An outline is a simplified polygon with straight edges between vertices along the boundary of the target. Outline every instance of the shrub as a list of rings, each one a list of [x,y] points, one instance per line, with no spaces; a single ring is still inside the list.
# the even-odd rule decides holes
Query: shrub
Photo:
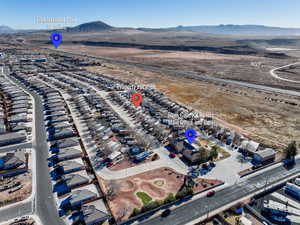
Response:
[[[176,199],[173,193],[169,193],[167,197],[165,198],[164,203],[167,204],[175,201]]]
[[[164,203],[164,201],[162,200],[155,200],[155,201],[158,206],[162,206]]]
[[[141,210],[137,208],[134,208],[132,213],[131,216],[133,217],[141,213]]]
[[[186,188],[178,192],[177,191],[176,198],[177,199],[181,199],[185,197],[193,194],[193,188],[191,187],[186,187]]]
[[[143,212],[144,212],[157,208],[159,206],[157,202],[156,201],[153,201],[149,202],[150,203],[144,205],[141,210]]]

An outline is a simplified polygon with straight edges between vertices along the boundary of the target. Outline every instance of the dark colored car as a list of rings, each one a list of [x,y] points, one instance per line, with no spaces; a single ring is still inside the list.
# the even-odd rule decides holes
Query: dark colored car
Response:
[[[170,153],[169,156],[171,158],[175,158],[176,156],[176,154],[174,153]]]
[[[109,167],[113,166],[113,162],[107,162],[106,166]]]
[[[166,217],[170,215],[171,211],[170,209],[166,209],[166,210],[162,212],[161,217]]]
[[[213,189],[212,191],[211,191],[207,193],[207,197],[211,197],[214,196],[215,192]]]

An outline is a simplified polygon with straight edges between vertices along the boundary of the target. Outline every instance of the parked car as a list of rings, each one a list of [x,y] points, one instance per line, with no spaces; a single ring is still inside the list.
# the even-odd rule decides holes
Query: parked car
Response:
[[[169,156],[171,158],[175,158],[176,156],[176,154],[174,153],[170,153]]]
[[[106,166],[109,167],[113,166],[113,162],[107,162]]]
[[[216,166],[214,162],[210,162],[209,165],[211,168],[215,167]]]
[[[166,210],[162,212],[161,217],[166,217],[170,215],[171,211],[170,209],[166,209]]]
[[[210,190],[207,194],[207,197],[211,197],[215,195],[215,191],[213,189],[211,192]]]

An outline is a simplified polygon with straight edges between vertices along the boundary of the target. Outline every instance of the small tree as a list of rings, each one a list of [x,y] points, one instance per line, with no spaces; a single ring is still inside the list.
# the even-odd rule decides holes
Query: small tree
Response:
[[[214,145],[215,146],[212,146],[209,157],[210,157],[211,160],[219,158],[218,157],[218,153],[217,149],[218,151],[218,146]]]
[[[154,201],[153,201],[149,202],[149,203],[144,205],[141,210],[143,212],[145,212],[156,208],[160,206],[159,205],[158,202]]]
[[[241,225],[242,224],[241,221],[240,217],[236,217],[235,220],[235,225]]]
[[[155,200],[155,202],[158,206],[162,206],[164,203],[164,201],[162,200]]]
[[[202,163],[207,161],[209,156],[208,153],[208,151],[204,148],[202,148],[199,150],[200,154],[200,160],[198,160]]]
[[[133,217],[136,216],[141,213],[141,210],[137,208],[134,208],[131,216]]]
[[[294,160],[294,159],[297,154],[297,148],[296,143],[297,142],[293,141],[287,146],[288,147],[284,149],[284,151],[286,155],[286,159],[289,159]]]
[[[169,193],[167,197],[165,198],[164,203],[167,204],[175,201],[176,199],[173,193]]]

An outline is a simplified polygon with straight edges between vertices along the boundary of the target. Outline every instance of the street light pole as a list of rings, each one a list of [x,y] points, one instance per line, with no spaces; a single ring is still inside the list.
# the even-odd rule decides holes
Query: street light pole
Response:
[[[206,205],[207,213],[207,220],[209,217],[209,212],[210,210],[209,205]]]

